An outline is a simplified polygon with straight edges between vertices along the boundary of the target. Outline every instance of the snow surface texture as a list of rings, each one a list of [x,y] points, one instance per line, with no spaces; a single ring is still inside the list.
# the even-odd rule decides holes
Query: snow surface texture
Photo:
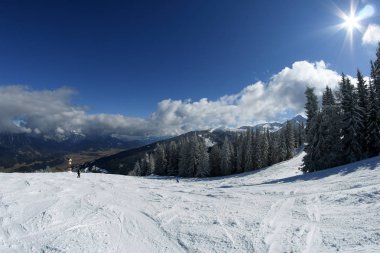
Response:
[[[83,174],[78,180],[75,173],[23,174],[0,174],[0,252],[198,252],[380,252],[380,157],[316,173],[301,176],[297,169],[301,164],[303,153],[293,159],[256,172],[214,179],[186,179],[176,183],[173,178],[144,178],[99,174]]]

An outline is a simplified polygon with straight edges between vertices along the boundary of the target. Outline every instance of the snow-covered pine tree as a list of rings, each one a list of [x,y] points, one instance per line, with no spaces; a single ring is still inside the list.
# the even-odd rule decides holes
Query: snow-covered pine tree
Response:
[[[150,175],[152,171],[152,168],[150,164],[149,154],[147,153],[146,152],[140,160],[140,166],[141,176],[143,176]]]
[[[322,100],[322,104],[325,108],[325,106],[335,105],[335,99],[332,91],[330,87],[329,89],[329,86],[326,86],[325,92],[323,93]]]
[[[319,135],[323,137],[319,145],[321,156],[318,170],[336,166],[341,162],[341,142],[340,135],[341,117],[339,113],[339,107],[335,103],[335,99],[333,95],[332,90],[327,86],[323,96],[328,99],[323,100],[321,115],[321,120],[319,130]]]
[[[340,86],[341,88],[342,99],[341,103],[342,115],[342,148],[344,156],[343,161],[348,163],[358,161],[362,155],[361,151],[362,151],[359,139],[358,131],[363,128],[363,123],[362,115],[356,102],[356,95],[354,91],[354,87],[351,83],[349,79],[342,77],[344,83]]]
[[[236,162],[235,166],[236,168],[236,173],[240,173],[243,172],[244,168],[243,160],[244,156],[244,137],[247,136],[243,134],[239,136],[236,143]]]
[[[369,89],[368,112],[368,131],[366,140],[367,142],[367,152],[369,157],[375,156],[379,154],[380,150],[380,116],[379,118],[380,109],[379,100],[376,93],[376,88],[374,83],[375,75],[375,69],[371,61],[371,76],[369,85]]]
[[[304,131],[304,125],[302,121],[301,124],[298,125],[298,131],[297,129],[298,135],[297,133],[298,140],[297,138],[298,146],[299,146],[303,145],[305,141],[305,136],[304,138],[305,132],[304,134],[305,129]]]
[[[373,66],[371,75],[373,80],[373,83],[379,99],[380,99],[380,43],[379,41],[378,46],[376,53],[376,60],[371,65]]]
[[[155,169],[154,174],[159,175],[166,175],[167,173],[167,165],[168,167],[167,155],[165,151],[165,149],[163,145],[157,144],[155,151]]]
[[[237,149],[237,144],[238,136],[236,133],[229,137],[230,142],[231,160],[231,169],[230,174],[232,174],[236,173],[236,163],[237,157],[236,159]]]
[[[371,131],[371,137],[375,139],[371,141],[371,147],[373,148],[372,153],[372,155],[376,155],[380,154],[380,142],[378,138],[379,138],[380,132],[379,130],[380,126],[380,43],[379,41],[376,53],[376,60],[372,63],[371,61],[371,80],[375,94],[375,98],[371,100],[372,104],[372,114],[370,111],[371,116],[372,124],[369,131]],[[376,117],[374,117],[374,111],[376,111]]]
[[[232,165],[231,156],[232,156],[231,145],[229,139],[226,137],[222,145],[220,156],[220,166],[221,174],[223,175],[227,175],[231,174],[232,169]]]
[[[260,142],[260,150],[262,163],[262,167],[270,166],[269,165],[269,130],[266,130],[262,135]]]
[[[216,176],[221,175],[220,168],[220,149],[218,145],[213,145],[215,146],[212,146],[209,157],[210,169],[210,175],[212,176]]]
[[[293,144],[294,148],[297,148],[299,146],[298,142],[299,144],[299,140],[298,133],[299,135],[298,126],[297,124],[293,124],[292,126],[293,130],[293,135],[294,139],[293,137],[294,142]]]
[[[285,135],[286,155],[285,159],[289,159],[293,157],[294,147],[294,132],[292,123],[289,121],[286,122],[285,131]]]
[[[276,134],[269,134],[268,139],[269,137],[269,142],[268,157],[268,161],[269,165],[275,164],[277,161],[277,141]]]
[[[191,139],[191,165],[190,169],[191,167],[190,173],[191,171],[191,177],[192,177],[196,176],[198,165],[199,167],[201,153],[200,148],[201,142],[204,142],[203,138],[201,138],[196,135],[194,135]]]
[[[278,146],[278,162],[280,162],[286,160],[287,154],[287,149],[286,140],[285,131],[280,131],[279,137],[278,140],[279,141]]]
[[[249,171],[253,170],[253,154],[252,135],[252,130],[248,129],[247,132],[247,133],[244,146],[244,158],[243,156],[244,171]]]
[[[260,146],[262,135],[260,130],[258,129],[256,129],[255,134],[253,140],[253,169],[257,169],[262,168],[262,158],[261,153]]]
[[[311,172],[319,170],[321,166],[320,167],[321,157],[321,145],[319,144],[323,143],[324,136],[319,134],[321,133],[320,129],[322,120],[322,116],[321,113],[317,113],[312,119],[309,123],[309,129],[307,134],[309,139],[309,142],[307,143],[306,150],[306,154],[303,158],[303,164],[302,171],[307,172]]]
[[[147,157],[148,161],[147,166],[148,166],[148,170],[147,174],[149,175],[153,173],[155,170],[155,159],[154,154],[148,154],[148,159]]]
[[[359,70],[357,70],[357,104],[359,111],[360,115],[361,114],[360,118],[362,121],[361,127],[358,131],[358,137],[361,147],[362,158],[366,158],[367,156],[367,143],[366,139],[368,135],[368,118],[369,112],[368,114],[369,107],[368,100],[369,98],[368,89],[364,79],[363,76]]]
[[[167,158],[168,160],[168,165],[167,174],[173,176],[178,175],[178,166],[179,154],[176,142],[172,141],[171,141],[168,146]]]
[[[199,153],[198,162],[196,169],[196,176],[199,177],[206,177],[210,175],[209,157],[208,150],[208,149],[204,141],[204,139],[199,139],[198,142],[198,149]]]
[[[194,168],[190,168],[191,165],[192,167],[192,153],[191,155],[192,149],[191,144],[189,140],[187,139],[181,144],[180,151],[178,170],[180,170],[178,172],[179,176],[188,177],[192,176],[191,175],[191,171],[189,170],[195,170]]]
[[[305,108],[307,118],[306,125],[306,135],[308,132],[310,122],[314,116],[318,113],[318,101],[317,97],[314,92],[314,88],[308,87],[307,87],[305,92],[307,103],[306,101]],[[308,142],[308,136],[311,137],[309,136],[311,135],[307,135],[306,141]]]
[[[132,171],[131,175],[136,176],[141,176],[141,171],[140,162],[138,161],[136,161],[134,167],[133,171]]]
[[[318,101],[317,97],[314,93],[314,88],[307,87],[305,92],[306,98],[306,102],[305,106],[307,118],[307,123],[305,131],[306,131],[306,141],[305,150],[306,154],[303,159],[303,164],[302,171],[307,172],[312,171],[316,169],[314,161],[318,151],[316,150],[317,146],[317,141],[316,136],[318,135],[318,131],[321,120],[321,117],[317,117],[319,109],[318,106]]]

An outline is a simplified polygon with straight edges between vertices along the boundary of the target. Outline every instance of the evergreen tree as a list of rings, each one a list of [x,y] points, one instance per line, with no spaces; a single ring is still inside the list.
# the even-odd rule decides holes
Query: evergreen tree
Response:
[[[286,122],[285,131],[285,136],[286,154],[285,159],[289,159],[293,157],[294,147],[294,132],[292,123],[289,121]]]
[[[240,135],[237,141],[236,148],[236,166],[235,164],[236,169],[236,173],[240,173],[243,172],[244,168],[243,157],[244,159],[244,136],[246,135]]]
[[[375,76],[373,64],[371,64],[371,76],[369,88],[368,114],[368,129],[366,141],[367,141],[367,152],[369,157],[375,156],[379,154],[380,150],[380,123],[379,110],[380,112],[379,100],[376,93],[376,89],[374,83]]]
[[[253,169],[257,169],[262,168],[262,163],[263,163],[261,154],[260,145],[262,135],[259,129],[257,129],[254,136],[253,141]]]
[[[211,176],[216,176],[221,175],[220,164],[220,149],[218,145],[214,145],[211,149],[209,158],[210,164],[210,172]]]
[[[322,116],[321,113],[319,113],[313,117],[309,124],[309,129],[307,134],[309,139],[309,142],[307,143],[306,150],[306,154],[303,158],[303,162],[304,164],[302,168],[301,167],[302,171],[306,172],[310,172],[317,171],[320,167],[319,161],[320,163],[321,159],[321,152],[320,143],[323,142],[324,136],[319,134],[321,133],[320,128],[322,120]]]
[[[287,151],[286,138],[284,131],[281,131],[279,135],[278,141],[278,153],[277,162],[280,162],[286,160],[287,155]]]
[[[307,118],[307,123],[305,131],[306,131],[306,141],[305,150],[306,154],[303,159],[304,166],[301,169],[305,172],[315,171],[316,169],[315,160],[317,156],[318,152],[318,144],[319,132],[318,132],[321,121],[321,117],[319,115],[318,101],[313,89],[307,86],[305,93],[306,97],[306,104],[305,106]]]
[[[356,95],[354,92],[354,88],[351,84],[349,79],[345,78],[344,82],[341,86],[342,102],[341,101],[342,117],[342,142],[344,155],[343,162],[353,162],[359,160],[362,155],[361,148],[358,131],[363,128],[362,121],[363,123],[362,115],[357,105],[356,100]]]
[[[151,163],[150,155],[147,153],[146,152],[142,158],[141,158],[140,162],[140,166],[141,176],[143,176],[150,175],[153,171],[153,167]]]
[[[335,105],[335,100],[332,90],[327,85],[324,94],[323,92],[322,101],[322,105],[323,109],[326,107],[333,105]]]
[[[377,93],[377,97],[380,98],[380,43],[379,41],[378,46],[376,53],[376,60],[371,65],[373,66],[372,71],[372,77],[373,83],[375,87],[375,89]]]
[[[225,139],[222,146],[220,158],[220,166],[221,174],[223,175],[227,175],[231,174],[232,163],[231,158],[232,154],[230,140],[229,142],[228,138],[225,138]]]
[[[195,169],[192,163],[192,153],[191,155],[192,150],[191,143],[187,140],[181,144],[180,153],[179,165],[178,166],[179,172],[179,176],[185,177],[189,177],[192,176],[192,172],[196,170]]]
[[[378,46],[376,53],[376,60],[372,63],[371,61],[371,80],[373,88],[375,92],[375,95],[373,99],[371,99],[372,105],[372,110],[373,110],[370,114],[375,114],[374,110],[375,112],[376,110],[376,116],[372,115],[371,115],[372,117],[371,118],[372,122],[370,122],[371,126],[369,130],[371,136],[374,140],[370,141],[371,143],[371,147],[374,149],[370,150],[370,151],[372,155],[378,155],[380,151],[380,145],[378,137],[380,135],[379,131],[380,123],[380,43],[379,41]]]
[[[305,138],[304,135],[304,125],[302,121],[301,124],[298,125],[298,136],[297,134],[298,140],[297,138],[298,142],[298,146],[299,146],[303,145],[305,140],[303,139]]]
[[[360,128],[358,131],[358,139],[360,143],[361,147],[361,152],[363,155],[362,159],[363,157],[364,159],[367,155],[367,140],[366,142],[368,135],[368,123],[369,125],[368,118],[369,103],[368,100],[369,98],[368,89],[364,79],[363,76],[359,70],[357,72],[357,106],[360,114],[360,118],[362,121]]]
[[[209,156],[207,148],[203,139],[198,143],[199,147],[199,150],[198,148],[199,154],[198,163],[196,169],[196,176],[199,177],[206,177],[210,175]]]
[[[320,158],[318,170],[336,166],[340,164],[342,151],[341,148],[341,140],[340,136],[341,118],[338,107],[335,103],[335,100],[331,89],[327,88],[324,94],[325,97],[329,97],[329,99],[323,103],[323,108],[321,113],[320,126],[318,129],[319,132],[318,135],[323,137],[318,146],[320,150]]]
[[[153,173],[155,170],[155,158],[153,154],[148,154],[147,160],[148,158],[147,167],[148,165],[147,172],[148,175],[153,174]]]
[[[261,138],[260,147],[261,156],[262,162],[262,167],[270,166],[269,165],[269,132],[267,129],[263,134]]]
[[[306,102],[305,106],[307,119],[306,126],[306,134],[308,133],[310,122],[315,115],[317,114],[318,110],[318,101],[317,97],[314,92],[314,88],[308,87],[307,87],[305,92],[306,98]],[[307,139],[306,142],[311,141]],[[308,135],[307,135],[307,136],[311,137]]]
[[[172,141],[169,143],[167,155],[168,164],[167,168],[168,167],[167,171],[168,175],[175,176],[173,175],[178,175],[178,167],[179,155],[178,148],[176,142]]]
[[[167,173],[167,167],[168,165],[167,156],[164,148],[163,145],[157,144],[157,146],[155,150],[156,159],[155,160],[155,174],[160,175],[166,175]]]
[[[245,142],[244,155],[244,171],[249,171],[253,169],[253,153],[252,136],[252,132],[251,130],[247,130],[247,134]]]
[[[140,176],[142,175],[141,172],[140,162],[138,161],[136,161],[134,167],[133,172],[131,174],[135,176]]]
[[[271,134],[268,136],[269,144],[268,157],[268,161],[269,165],[275,164],[277,161],[277,145],[276,136],[275,134]]]

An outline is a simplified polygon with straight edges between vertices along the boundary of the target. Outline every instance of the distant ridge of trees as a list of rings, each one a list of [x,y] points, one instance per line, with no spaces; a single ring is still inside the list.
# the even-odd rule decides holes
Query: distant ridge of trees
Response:
[[[357,82],[355,87],[351,82],[343,73],[339,84],[339,88],[334,92],[327,86],[322,97],[322,107],[319,108],[317,97],[312,88],[307,88],[305,92],[307,102],[305,106],[307,118],[306,135],[306,141],[304,163],[302,170],[305,172],[311,172],[353,162],[367,158],[379,155],[380,151],[380,41],[376,53],[376,61],[370,62],[371,72],[368,84],[366,83],[360,70],[357,70]]]
[[[227,175],[255,170],[292,158],[296,149],[303,145],[305,136],[304,127],[303,123],[297,125],[287,121],[283,128],[275,132],[259,129],[254,130],[250,129],[241,132],[237,132],[230,137],[225,137],[223,143],[206,145],[206,140],[202,135],[194,133],[193,135],[183,137],[171,142],[157,144],[153,152],[146,153],[144,157],[136,161],[134,168],[130,175],[145,176],[150,174],[189,177],[197,177],[220,176]]]

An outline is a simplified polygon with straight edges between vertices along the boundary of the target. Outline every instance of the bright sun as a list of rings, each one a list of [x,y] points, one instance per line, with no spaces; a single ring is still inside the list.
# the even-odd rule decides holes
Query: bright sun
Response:
[[[345,15],[344,20],[346,21],[343,24],[344,27],[350,32],[351,32],[355,29],[359,29],[360,27],[359,19],[353,14],[352,14],[349,16]]]
[[[341,23],[335,26],[335,30],[338,31],[342,30],[346,30],[346,34],[345,43],[348,42],[351,46],[351,50],[353,45],[354,35],[355,32],[363,33],[365,29],[365,25],[361,23],[366,21],[364,20],[371,17],[375,14],[375,10],[373,6],[369,4],[367,4],[361,8],[358,9],[359,1],[355,0],[350,0],[350,8],[347,13],[335,5],[335,10],[336,14],[342,21]]]

